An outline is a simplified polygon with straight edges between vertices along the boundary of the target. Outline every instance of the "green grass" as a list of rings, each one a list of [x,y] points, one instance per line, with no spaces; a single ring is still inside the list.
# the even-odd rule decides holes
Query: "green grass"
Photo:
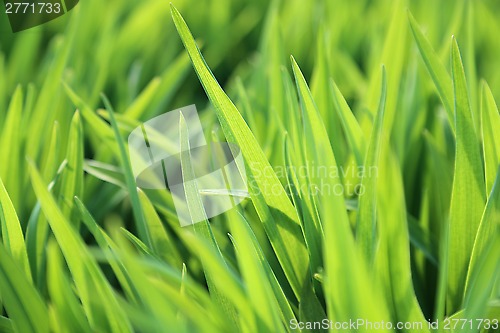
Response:
[[[500,97],[498,4],[493,1],[271,1],[174,1],[150,0],[138,2],[87,0],[63,17],[25,32],[11,34],[4,16],[0,17],[0,332],[266,332],[327,331],[326,327],[298,329],[296,323],[365,321],[390,323],[395,327],[344,329],[332,327],[332,332],[500,332],[496,324],[500,318],[500,116],[496,102]],[[188,213],[200,223],[181,228],[169,190],[139,189],[134,179],[126,138],[142,122],[190,103],[197,106],[209,143],[227,141],[238,145],[246,165],[238,165],[248,180],[248,198],[224,214],[208,219],[203,209],[203,195],[195,181],[184,183]],[[189,126],[182,116],[179,124],[180,164],[184,179],[194,179],[195,169],[189,151]],[[423,327],[395,329],[398,321]],[[427,324],[439,320],[439,328]]]

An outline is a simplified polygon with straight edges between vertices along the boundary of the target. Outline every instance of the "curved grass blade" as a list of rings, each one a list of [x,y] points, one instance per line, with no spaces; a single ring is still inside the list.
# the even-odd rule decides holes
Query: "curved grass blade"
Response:
[[[30,176],[35,193],[67,263],[83,306],[91,327],[95,330],[103,330],[111,332],[131,332],[130,325],[123,311],[119,307],[111,287],[94,259],[89,252],[84,243],[72,226],[62,213],[53,197],[47,189],[38,171],[32,162],[30,162]],[[107,314],[102,317],[102,313]]]
[[[483,151],[486,186],[486,193],[488,194],[492,189],[495,179],[495,175],[500,164],[500,115],[492,93],[487,83],[483,81],[482,88],[482,92],[481,115]]]
[[[472,251],[466,283],[466,289],[469,293],[471,276],[481,256],[484,255],[486,245],[491,237],[491,235],[495,235],[495,230],[500,228],[500,166],[497,170],[496,180],[487,202],[475,239]]]
[[[192,221],[195,221],[194,227],[195,231],[201,235],[201,237],[207,240],[225,264],[224,258],[215,239],[208,221],[197,185],[194,171],[191,160],[188,129],[184,118],[181,112],[179,122],[180,144],[180,158],[184,189],[188,210]],[[226,298],[219,289],[218,285],[215,281],[218,277],[211,274],[205,269],[206,278],[211,294],[224,310],[234,325],[238,323],[236,311],[233,305]],[[199,224],[195,222],[200,221]]]
[[[473,247],[474,239],[478,229],[485,204],[485,188],[482,164],[477,137],[475,132],[472,113],[470,107],[464,71],[456,38],[452,38],[452,46],[451,53],[455,116],[456,140],[455,166],[449,222],[449,243],[447,313],[450,314],[458,310],[461,305],[464,292],[468,266]]]
[[[120,163],[123,169],[124,174],[128,191],[132,205],[134,218],[137,232],[141,240],[145,243],[148,248],[151,248],[151,238],[144,217],[142,208],[136,189],[136,184],[125,145],[125,143],[121,135],[114,115],[114,111],[109,101],[106,96],[102,95],[103,101],[109,113],[111,123],[119,149]]]
[[[381,275],[386,289],[385,293],[392,303],[393,322],[404,322],[419,323],[423,326],[417,332],[429,332],[428,324],[421,309],[413,287],[409,239],[409,229],[406,223],[407,217],[403,181],[399,165],[394,155],[389,155],[380,162],[381,170],[380,179],[384,186],[377,187],[377,195],[379,208],[378,213],[381,222],[378,226],[380,243],[376,253],[376,262],[379,266]],[[406,329],[401,332],[411,332],[415,331]]]
[[[1,131],[0,142],[0,162],[0,175],[9,191],[11,200],[14,207],[19,207],[19,199],[21,198],[20,183],[22,176],[19,172],[21,171],[20,156],[22,144],[21,137],[23,131],[21,128],[21,117],[23,113],[23,92],[20,85],[16,89],[8,107],[6,120],[2,127],[0,126]]]
[[[285,192],[282,185],[274,172],[269,172],[272,168],[252,133],[234,105],[219,85],[200,52],[191,33],[182,17],[172,4],[171,9],[173,19],[179,34],[190,57],[196,72],[209,98],[215,109],[225,135],[228,141],[237,143],[242,153],[247,165],[246,169],[252,200],[282,267],[296,296],[300,298],[300,291],[305,279],[308,278],[308,257],[296,212]]]
[[[412,15],[408,10],[408,17],[411,29],[412,32],[424,62],[437,90],[439,96],[443,104],[448,117],[448,119],[450,126],[454,131],[455,127],[454,116],[453,88],[449,74],[418,25],[418,24]]]
[[[30,333],[41,332],[39,333],[49,332],[48,316],[48,312],[45,304],[38,292],[26,277],[19,269],[19,267],[9,255],[3,245],[0,243],[0,293],[2,296],[3,304],[10,318],[13,327],[16,332]]]
[[[369,320],[381,320],[388,317],[385,301],[380,297],[378,289],[373,286],[367,276],[367,269],[364,258],[360,256],[355,244],[346,210],[346,206],[343,194],[336,193],[333,189],[343,185],[338,177],[317,177],[316,181],[321,181],[322,192],[316,197],[319,214],[324,230],[325,238],[323,252],[325,263],[325,297],[329,320],[348,321],[353,318],[365,318]],[[314,166],[319,168],[337,166],[333,151],[328,144],[327,134],[313,100],[306,81],[292,56],[292,66],[301,103],[304,122],[304,130],[309,141],[306,153],[307,158],[310,163],[314,162]],[[351,302],[360,298],[365,298],[366,302]],[[376,305],[372,300],[378,299]],[[365,331],[362,327],[359,331]]]
[[[0,179],[0,213],[1,235],[4,245],[18,266],[21,267],[24,272],[26,278],[31,282],[31,275],[26,246],[23,233],[22,228],[14,207],[5,188],[1,178]]]
[[[79,110],[74,115],[71,123],[66,153],[66,158],[67,164],[63,172],[61,180],[60,197],[60,202],[63,214],[78,228],[79,224],[78,214],[74,206],[73,196],[82,196],[83,190],[83,159],[84,155],[83,148],[83,129],[81,123]]]
[[[382,66],[382,86],[377,114],[375,119],[369,144],[365,159],[363,177],[361,182],[361,186],[365,191],[359,198],[358,211],[356,227],[356,239],[366,259],[370,264],[373,261],[375,252],[377,229],[377,197],[376,192],[378,171],[382,140],[383,133],[382,132],[384,120],[385,109],[386,91],[387,87],[386,80],[385,68]],[[377,171],[373,175],[373,168]]]
[[[355,157],[357,165],[363,165],[366,148],[366,144],[363,131],[361,129],[358,122],[334,81],[331,78],[330,82],[333,100],[338,116],[341,121],[343,129],[350,147]]]

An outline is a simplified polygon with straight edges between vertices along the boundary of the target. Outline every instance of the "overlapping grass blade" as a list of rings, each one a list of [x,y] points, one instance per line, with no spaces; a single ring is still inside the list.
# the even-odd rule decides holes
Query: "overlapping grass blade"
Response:
[[[374,296],[379,292],[372,288],[368,279],[364,257],[360,256],[354,242],[343,196],[343,191],[338,192],[339,186],[343,188],[339,177],[322,177],[315,169],[316,179],[321,186],[317,188],[321,191],[317,197],[319,214],[324,230],[325,238],[323,252],[326,278],[325,285],[325,298],[329,319],[339,321],[347,321],[351,318],[366,318],[372,320],[387,318],[388,314],[385,302],[381,301],[380,295]],[[333,151],[328,144],[327,134],[313,100],[306,82],[296,62],[292,56],[292,66],[302,107],[306,140],[310,141],[306,147],[306,158],[320,170],[325,167],[329,170],[337,165]],[[366,302],[353,304],[349,300],[361,298],[364,293]],[[365,294],[373,292],[372,297]],[[378,299],[377,305],[372,301]],[[349,279],[341,278],[349,275]]]
[[[1,179],[0,180],[0,215],[1,233],[3,244],[6,248],[19,267],[22,268],[24,274],[28,281],[31,281],[31,276],[26,247],[22,228],[14,207],[12,203]]]
[[[408,10],[408,16],[411,29],[416,42],[427,69],[433,81],[447,114],[449,123],[451,128],[455,129],[454,110],[453,87],[451,83],[451,79],[445,67],[442,63],[418,25],[418,24],[412,15]]]
[[[200,80],[215,109],[225,135],[228,141],[237,143],[245,159],[247,168],[247,178],[250,185],[249,190],[254,205],[264,225],[267,234],[284,271],[296,295],[299,295],[305,278],[308,278],[308,258],[296,213],[281,184],[272,169],[258,143],[236,108],[221,88],[203,58],[186,24],[178,11],[172,6],[172,17]],[[271,193],[270,189],[276,189],[275,193]]]
[[[41,205],[43,211],[65,258],[73,278],[88,319],[90,324],[93,329],[103,329],[112,332],[126,332],[130,331],[130,324],[123,312],[119,307],[110,286],[94,260],[89,253],[82,240],[62,213],[53,197],[47,189],[39,173],[34,165],[30,164],[30,174],[34,190]],[[101,316],[103,312],[107,315],[105,317]]]
[[[382,85],[378,109],[374,123],[368,148],[363,165],[363,177],[361,183],[364,192],[359,198],[359,204],[356,227],[356,240],[366,259],[371,264],[374,258],[377,239],[377,180],[381,147],[383,140],[383,133],[386,96],[387,85],[386,80],[385,68],[383,66],[382,71]]]
[[[10,257],[4,246],[0,244],[0,293],[2,296],[3,304],[10,319],[13,327],[16,332],[42,332],[49,332],[48,314],[47,307],[38,292],[25,275],[19,268],[18,264]]]
[[[4,182],[6,187],[9,188],[10,197],[14,207],[20,207],[19,202],[21,195],[21,181],[23,177],[20,173],[21,168],[20,157],[22,144],[21,119],[23,112],[23,92],[21,86],[17,86],[8,108],[8,115],[2,130],[0,137],[0,162],[0,177]]]
[[[214,252],[224,261],[222,254],[213,234],[206,215],[204,206],[200,196],[191,160],[188,129],[184,118],[181,112],[179,125],[180,141],[180,158],[184,189],[188,211],[196,232],[213,247]],[[230,318],[230,322],[235,325],[238,323],[236,311],[234,305],[230,303],[221,291],[216,281],[218,277],[211,274],[210,270],[205,270],[205,274],[210,291],[215,299]]]
[[[129,195],[132,205],[135,225],[137,230],[137,232],[143,242],[149,247],[151,247],[151,238],[144,217],[141,204],[137,193],[135,180],[127,151],[125,142],[121,136],[114,114],[114,111],[108,99],[103,95],[103,100],[107,110],[108,110],[112,127],[119,150],[120,163],[123,169]]]
[[[56,318],[58,322],[51,325],[53,327],[59,327],[61,330],[68,329],[74,332],[92,332],[80,302],[74,293],[71,283],[63,269],[61,256],[55,242],[50,242],[48,248],[48,267],[47,271],[48,277],[48,285],[49,293],[51,298],[52,304],[56,309],[57,316]]]
[[[475,236],[477,232],[485,203],[485,188],[482,164],[479,148],[479,144],[474,127],[473,119],[469,101],[464,71],[456,39],[453,37],[451,53],[456,133],[456,149],[454,177],[449,222],[449,245],[447,308],[448,315],[458,310],[461,304],[465,285],[466,276]]]
[[[421,323],[422,327],[417,331],[422,332],[429,332],[428,324],[422,312],[413,287],[409,242],[409,229],[406,223],[407,217],[403,184],[400,168],[394,155],[389,155],[380,161],[380,179],[385,186],[377,188],[378,208],[377,212],[380,222],[378,226],[379,243],[378,250],[375,254],[376,258],[376,263],[381,270],[380,274],[386,289],[385,294],[390,300],[393,317],[392,322],[402,322]],[[405,329],[404,332],[411,332],[412,330]]]
[[[78,230],[79,222],[77,212],[74,208],[73,199],[74,196],[82,196],[83,190],[83,159],[84,155],[83,148],[83,130],[80,118],[80,114],[77,110],[74,115],[71,123],[66,152],[66,158],[67,164],[62,175],[60,191],[60,201],[63,213],[76,227]]]
[[[495,180],[495,176],[497,169],[500,164],[500,115],[492,93],[487,83],[483,81],[482,88],[481,120],[484,166],[485,171],[486,191],[487,195],[491,191]]]
[[[363,166],[366,148],[366,144],[363,131],[361,129],[358,122],[334,81],[331,78],[330,82],[333,100],[335,107],[335,109],[342,124],[343,129],[352,152],[354,155],[357,165]]]

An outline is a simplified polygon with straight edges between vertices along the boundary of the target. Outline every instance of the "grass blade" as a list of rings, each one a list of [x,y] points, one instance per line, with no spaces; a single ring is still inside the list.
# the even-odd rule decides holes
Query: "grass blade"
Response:
[[[194,66],[196,72],[211,102],[215,109],[225,135],[228,141],[237,143],[247,164],[247,179],[250,184],[249,188],[253,203],[264,225],[267,234],[283,269],[297,297],[299,297],[304,280],[308,275],[308,259],[297,215],[279,180],[274,172],[267,172],[272,169],[254,136],[232,102],[224,92],[216,80],[201,54],[185,22],[175,7],[171,6],[171,10],[175,25]],[[270,193],[271,188],[276,189],[275,193]]]
[[[42,332],[49,332],[48,317],[48,312],[44,302],[35,288],[26,277],[24,273],[20,271],[18,266],[8,254],[4,246],[0,244],[0,292],[7,312],[14,328],[15,332]]]
[[[485,202],[484,180],[482,164],[477,137],[474,128],[472,113],[470,108],[464,71],[456,39],[453,37],[451,53],[456,132],[456,148],[455,167],[449,223],[449,250],[448,273],[447,311],[448,315],[458,310],[461,305],[469,262],[473,247],[474,239],[479,226]]]

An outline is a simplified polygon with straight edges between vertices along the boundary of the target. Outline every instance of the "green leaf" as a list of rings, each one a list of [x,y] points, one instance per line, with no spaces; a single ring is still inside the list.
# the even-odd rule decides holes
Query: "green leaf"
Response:
[[[455,130],[454,111],[454,107],[453,88],[450,77],[445,67],[442,63],[418,25],[418,24],[412,15],[408,10],[408,16],[411,29],[421,55],[428,71],[433,81],[447,114],[449,123],[451,128]]]
[[[406,223],[407,218],[403,182],[400,167],[395,156],[391,154],[380,161],[380,182],[385,185],[377,188],[378,209],[377,213],[381,222],[378,227],[379,239],[375,260],[380,270],[380,275],[385,287],[385,295],[392,301],[393,322],[401,322],[422,323],[423,327],[419,332],[429,332],[428,325],[415,294],[413,285],[409,241],[409,227]],[[402,329],[401,332],[411,332],[414,330]]]
[[[374,123],[368,148],[365,158],[363,177],[361,181],[361,186],[365,191],[359,198],[359,205],[356,228],[356,239],[365,257],[370,264],[373,261],[375,253],[377,237],[377,196],[376,192],[377,184],[377,180],[383,133],[382,132],[383,127],[385,110],[386,90],[387,89],[385,69],[386,68],[382,67],[382,85],[378,109]]]
[[[29,170],[33,188],[41,205],[43,212],[47,219],[67,263],[86,314],[90,324],[93,330],[98,329],[113,332],[127,332],[131,331],[130,324],[126,318],[123,311],[119,308],[111,287],[87,249],[83,241],[70,223],[63,214],[57,204],[53,197],[47,189],[36,167],[30,161],[30,166]],[[105,313],[105,318],[101,315]]]
[[[126,145],[121,135],[114,115],[114,111],[108,99],[103,94],[102,96],[105,106],[109,113],[112,127],[114,132],[116,141],[118,145],[120,162],[124,173],[128,191],[131,200],[136,229],[141,240],[145,243],[148,248],[151,248],[151,238],[144,217],[141,204],[136,189],[136,184],[131,165],[130,166],[129,156],[126,149]]]
[[[500,115],[492,93],[487,83],[483,80],[482,89],[481,118],[483,151],[485,173],[486,187],[486,193],[488,194],[492,189],[495,179],[497,169],[500,164]]]
[[[484,188],[485,188],[482,164],[479,148],[479,144],[474,127],[473,119],[468,97],[464,71],[456,39],[453,37],[451,53],[455,116],[456,140],[455,166],[449,222],[449,243],[447,313],[450,314],[458,310],[462,302],[466,277],[475,236],[479,226],[485,202]]]
[[[343,191],[338,194],[338,187],[343,188],[339,177],[321,176],[320,170],[337,166],[334,154],[328,142],[327,134],[313,100],[306,82],[296,62],[292,57],[292,66],[300,98],[304,122],[304,130],[306,137],[306,159],[311,167],[318,168],[317,170],[308,170],[314,172],[311,182],[322,191],[317,194],[318,208],[325,235],[323,253],[325,260],[325,295],[329,319],[337,321],[348,321],[353,318],[365,318],[376,321],[387,317],[387,310],[385,304],[381,300],[378,290],[371,284],[367,277],[367,269],[364,258],[358,255],[347,214]],[[349,301],[358,298],[362,297],[367,301],[354,304]],[[349,276],[349,279],[338,278],[342,276]],[[378,299],[377,303],[372,301]]]
[[[74,115],[71,123],[67,146],[66,157],[67,164],[62,175],[60,193],[60,201],[63,213],[76,227],[78,230],[79,222],[77,218],[77,213],[74,207],[73,196],[82,196],[83,190],[83,131],[80,119],[80,114],[77,110]]]
[[[357,165],[363,165],[366,148],[366,144],[363,132],[349,106],[332,78],[330,81],[334,104],[346,136],[349,145],[355,157]]]
[[[22,179],[20,159],[22,138],[21,119],[23,108],[23,94],[21,86],[17,86],[7,111],[7,118],[1,133],[0,140],[0,162],[0,176],[9,190],[12,202],[15,208],[19,206],[19,199],[21,198],[20,183]]]
[[[17,214],[1,179],[0,180],[0,219],[3,243],[6,248],[16,263],[22,270],[24,272],[24,276],[31,282],[31,276],[27,253],[23,232]]]
[[[497,170],[496,180],[490,194],[476,235],[470,261],[466,285],[468,294],[471,295],[470,288],[470,283],[472,275],[481,257],[486,255],[484,252],[490,238],[495,239],[495,231],[500,228],[500,166]]]
[[[3,245],[0,244],[0,290],[6,311],[10,318],[15,332],[49,332],[48,316],[48,312],[45,304],[38,292],[19,268],[18,264],[10,257]]]
[[[58,317],[60,322],[56,323],[64,330],[75,332],[92,332],[80,302],[73,290],[71,283],[62,267],[62,261],[60,253],[55,242],[50,242],[48,248],[48,267],[47,271],[48,277],[47,282],[52,305],[57,309]]]
[[[178,32],[190,57],[196,72],[211,102],[215,109],[225,135],[228,141],[237,143],[245,159],[247,176],[251,198],[281,265],[297,297],[299,297],[301,288],[308,275],[308,259],[297,215],[286,193],[252,133],[234,105],[219,85],[202,56],[185,22],[175,7],[171,6],[172,16]]]

